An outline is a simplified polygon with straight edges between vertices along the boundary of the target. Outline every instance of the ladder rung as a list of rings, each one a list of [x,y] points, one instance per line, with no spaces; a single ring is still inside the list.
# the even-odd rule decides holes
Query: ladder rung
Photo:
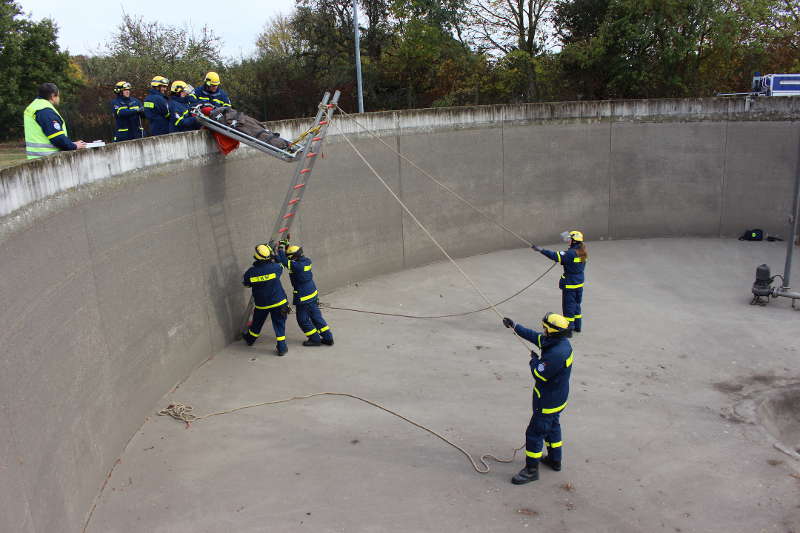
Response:
[[[300,189],[304,187],[306,185],[304,184],[298,184],[293,187],[293,189]]]
[[[301,172],[299,173],[303,174],[311,172],[311,169],[309,168],[308,168],[301,170]]]
[[[317,136],[319,137],[315,137],[311,140],[314,141],[321,141],[322,139],[322,137],[321,137]]]
[[[278,230],[279,233],[283,233],[289,230],[289,228],[287,227],[285,227]]]
[[[293,217],[294,215],[294,213],[288,213],[281,218],[286,219]]]
[[[307,153],[307,158],[311,158],[317,155],[317,153],[312,152],[308,154]]]
[[[292,205],[297,203],[301,200],[298,198],[296,198],[292,200],[288,203],[288,205]]]
[[[327,104],[327,108],[332,108],[336,105],[334,104]]]
[[[326,120],[324,120],[319,122],[319,125],[324,125],[328,124],[328,121]]]

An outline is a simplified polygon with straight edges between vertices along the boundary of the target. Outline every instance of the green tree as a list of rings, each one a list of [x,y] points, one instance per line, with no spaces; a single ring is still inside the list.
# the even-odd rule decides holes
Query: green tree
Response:
[[[4,89],[0,95],[0,121],[8,126],[0,132],[0,138],[5,139],[21,138],[23,127],[22,111],[36,96],[37,87],[44,82],[55,82],[64,94],[63,99],[68,102],[70,93],[80,84],[77,71],[70,62],[68,54],[60,51],[57,41],[57,27],[52,20],[46,19],[36,22],[25,16],[20,6],[12,0],[0,0],[0,70],[3,74]]]

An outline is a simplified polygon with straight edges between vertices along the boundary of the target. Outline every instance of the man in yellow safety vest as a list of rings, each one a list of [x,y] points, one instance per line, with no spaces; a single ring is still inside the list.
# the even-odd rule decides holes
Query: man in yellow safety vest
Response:
[[[34,159],[55,154],[62,150],[73,150],[85,148],[86,144],[82,141],[71,141],[68,136],[65,122],[54,106],[60,102],[59,88],[53,83],[43,83],[38,90],[38,96],[24,111],[24,125],[27,159]]]

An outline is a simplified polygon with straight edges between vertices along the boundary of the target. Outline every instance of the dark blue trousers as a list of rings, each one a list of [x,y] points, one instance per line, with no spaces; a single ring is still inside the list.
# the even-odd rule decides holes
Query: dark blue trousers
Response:
[[[560,422],[560,413],[548,414],[544,414],[534,411],[526,431],[526,463],[529,467],[535,464],[542,458],[543,452],[543,445],[548,448],[548,457],[556,461],[561,461],[562,457],[562,438]]]
[[[320,337],[325,340],[328,341],[333,339],[330,329],[323,317],[318,305],[318,298],[313,298],[312,300],[296,305],[295,308],[297,323],[308,339],[314,342],[320,342]]]
[[[249,327],[248,334],[257,339],[261,334],[261,330],[268,315],[271,317],[272,323],[276,338],[276,348],[280,351],[286,351],[287,349],[285,330],[286,316],[283,311],[284,306],[268,309],[254,308],[252,324]]]
[[[581,308],[583,288],[579,288],[577,289],[562,289],[562,310],[563,314],[571,324],[574,330],[580,333],[582,325],[582,315]]]

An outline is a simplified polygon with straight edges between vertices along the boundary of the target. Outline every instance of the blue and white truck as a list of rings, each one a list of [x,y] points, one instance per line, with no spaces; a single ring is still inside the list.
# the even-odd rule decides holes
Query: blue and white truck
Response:
[[[756,71],[753,80],[752,93],[761,96],[800,96],[800,74],[772,74],[762,75]]]

